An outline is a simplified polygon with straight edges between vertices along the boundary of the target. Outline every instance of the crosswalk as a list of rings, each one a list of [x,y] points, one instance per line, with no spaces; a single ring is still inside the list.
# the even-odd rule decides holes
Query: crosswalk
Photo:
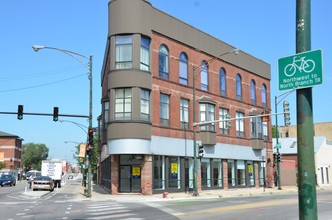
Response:
[[[137,220],[144,220],[144,218],[140,218],[137,214],[133,212],[129,209],[123,205],[117,204],[90,204],[86,206],[86,208],[87,214],[86,219],[93,220],[112,219],[116,219]]]

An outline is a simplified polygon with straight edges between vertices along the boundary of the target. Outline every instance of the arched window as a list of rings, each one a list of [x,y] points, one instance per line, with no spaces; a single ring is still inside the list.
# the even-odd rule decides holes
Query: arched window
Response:
[[[208,91],[208,66],[206,62],[207,61],[202,61],[200,68],[201,68],[201,89],[207,91]]]
[[[220,95],[225,96],[226,96],[226,73],[224,68],[220,68]]]
[[[179,64],[179,81],[181,84],[188,85],[188,59],[185,53],[182,52],[180,55]]]
[[[256,104],[256,85],[254,80],[251,80],[250,85],[250,92],[251,104]]]
[[[242,80],[240,74],[237,74],[236,79],[236,97],[238,100],[242,100]]]
[[[159,77],[166,79],[169,79],[169,59],[168,54],[169,56],[168,50],[165,45],[161,45],[159,49]]]
[[[267,97],[266,90],[266,86],[264,83],[262,86],[262,105],[264,108],[267,107]]]

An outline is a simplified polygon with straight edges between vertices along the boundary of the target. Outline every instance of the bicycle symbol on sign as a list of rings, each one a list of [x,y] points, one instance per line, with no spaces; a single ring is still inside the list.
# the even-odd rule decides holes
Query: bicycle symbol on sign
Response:
[[[296,56],[293,58],[293,62],[289,64],[284,68],[284,72],[286,76],[290,77],[294,75],[296,73],[296,69],[298,69],[301,73],[302,71],[302,69],[305,73],[309,73],[314,70],[315,66],[315,62],[311,59],[309,59],[305,60],[305,57],[302,57]],[[299,57],[299,59],[296,58]]]

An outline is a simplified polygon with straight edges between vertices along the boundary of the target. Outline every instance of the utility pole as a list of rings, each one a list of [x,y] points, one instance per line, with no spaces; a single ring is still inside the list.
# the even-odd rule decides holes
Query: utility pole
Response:
[[[312,87],[307,88],[298,89],[296,93],[297,109],[297,136],[298,150],[297,148],[298,156],[298,188],[299,210],[299,220],[317,220],[317,208],[316,187],[315,164],[314,159],[313,116],[312,109],[313,111],[312,98]],[[296,0],[296,53],[299,53],[311,50],[311,17],[310,13],[311,9],[311,5],[310,0]]]

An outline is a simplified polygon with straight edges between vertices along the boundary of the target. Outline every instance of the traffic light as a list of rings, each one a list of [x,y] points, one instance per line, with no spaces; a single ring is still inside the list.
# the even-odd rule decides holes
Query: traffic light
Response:
[[[92,128],[89,128],[88,131],[88,140],[89,138],[88,143],[92,145],[94,144],[94,136],[93,132],[94,132]]]
[[[93,149],[94,149],[92,144],[88,143],[90,144],[87,145],[86,152],[87,150],[86,155],[92,156],[93,154]]]
[[[58,121],[58,114],[59,108],[58,107],[54,107],[53,114],[53,121],[56,122]]]
[[[200,158],[204,156],[204,146],[203,145],[199,145],[198,156],[199,158],[200,156]]]
[[[23,118],[23,105],[18,105],[18,109],[17,118],[18,120],[22,120]]]
[[[282,158],[280,153],[278,153],[277,156],[277,162],[280,163]]]
[[[289,102],[288,101],[284,101],[283,103],[284,113],[284,124],[285,126],[289,126],[291,124],[290,121],[290,115],[289,110],[290,110],[289,106]]]
[[[263,117],[262,115],[262,122],[269,122],[270,120],[270,115],[269,117],[270,112],[268,110],[264,110],[262,113]]]

